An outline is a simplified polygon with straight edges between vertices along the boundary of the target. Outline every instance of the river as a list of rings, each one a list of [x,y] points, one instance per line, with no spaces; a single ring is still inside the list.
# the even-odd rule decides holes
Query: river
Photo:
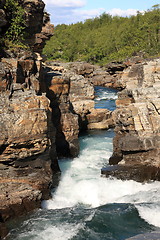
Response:
[[[26,218],[20,220],[13,225],[9,236],[9,240],[90,240],[123,240],[129,237],[142,233],[160,230],[160,182],[154,182],[142,184],[134,181],[123,181],[111,178],[105,178],[100,175],[101,168],[106,167],[110,156],[112,155],[112,141],[114,134],[113,130],[104,131],[89,131],[80,137],[80,153],[78,157],[74,159],[63,159],[59,161],[62,174],[60,182],[58,187],[52,191],[52,199],[42,203],[42,208]],[[96,91],[95,108],[108,108],[112,110],[115,108],[115,100],[117,96],[116,91],[110,89],[106,89],[102,87],[96,87]]]

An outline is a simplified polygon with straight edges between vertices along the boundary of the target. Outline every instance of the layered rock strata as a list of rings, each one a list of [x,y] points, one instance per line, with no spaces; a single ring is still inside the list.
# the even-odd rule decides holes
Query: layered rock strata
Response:
[[[95,86],[103,86],[108,88],[123,89],[123,87],[120,82],[117,81],[120,77],[124,69],[125,69],[131,64],[136,61],[135,60],[133,62],[129,61],[125,63],[121,62],[113,62],[105,66],[101,67],[96,65],[92,65],[88,63],[84,62],[79,62],[69,63],[67,67],[71,69],[77,74],[83,76]]]
[[[82,131],[88,129],[107,129],[113,125],[112,117],[111,111],[104,109],[94,109],[94,85],[90,80],[89,76],[93,70],[93,66],[89,64],[83,63],[76,63],[70,63],[66,64],[50,62],[48,63],[52,73],[51,81],[49,81],[50,86],[49,88],[52,93],[52,98],[53,96],[58,99],[58,102],[64,103],[68,101],[68,107],[70,111],[78,116],[78,120],[79,130]],[[75,126],[74,128],[75,133],[77,133]],[[62,108],[63,104],[58,104]],[[57,77],[53,75],[57,73]],[[74,121],[72,116],[72,120],[70,123]],[[55,96],[56,93],[56,97]]]
[[[0,238],[4,237],[7,233],[5,222],[10,219],[26,213],[40,206],[41,200],[49,198],[50,192],[50,188],[52,181],[52,173],[51,168],[55,172],[59,171],[56,152],[55,142],[56,130],[52,122],[52,114],[50,106],[50,102],[46,96],[46,85],[44,79],[44,71],[39,53],[41,52],[45,42],[53,33],[53,27],[49,21],[49,15],[43,11],[45,4],[40,0],[34,0],[30,1],[24,0],[20,0],[19,3],[24,9],[24,15],[28,39],[24,39],[29,48],[23,49],[18,47],[10,49],[1,49],[0,58],[0,122],[0,189]],[[5,7],[6,0],[0,2],[0,30],[2,37],[9,27],[10,17]]]
[[[56,173],[58,167],[55,144],[55,139],[56,131],[52,123],[52,116],[49,99],[42,93],[45,89],[42,83],[42,75],[41,63],[30,60],[24,60],[22,61],[10,59],[4,59],[1,61],[0,102],[0,157],[0,180],[1,184],[0,199],[0,210],[1,222],[0,227],[3,226],[3,223],[13,217],[15,217],[39,206],[41,201],[49,197],[50,187],[52,180],[51,166]],[[27,71],[30,72],[29,76],[22,75]],[[34,68],[36,65],[36,72]],[[3,237],[3,231],[1,231],[2,235]]]
[[[114,139],[114,150],[113,155],[110,159],[110,164],[118,164],[119,172],[117,168],[112,171],[106,171],[106,176],[111,175],[125,179],[129,178],[140,181],[153,179],[154,180],[160,180],[160,104],[160,59],[156,59],[132,65],[124,71],[120,80],[121,84],[125,89],[121,92],[120,91],[118,99],[116,102],[117,108],[113,114],[114,121],[116,126],[115,131],[116,135]]]

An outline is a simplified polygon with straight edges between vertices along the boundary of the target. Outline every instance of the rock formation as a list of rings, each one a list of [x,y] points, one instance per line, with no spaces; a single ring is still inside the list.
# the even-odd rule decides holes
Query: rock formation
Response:
[[[39,54],[44,46],[44,42],[53,34],[53,27],[49,22],[49,18],[48,14],[44,12],[44,3],[40,0],[34,0],[30,1],[24,0],[20,0],[19,3],[25,11],[26,29],[28,39],[25,39],[25,43],[29,46],[27,49],[17,48],[13,49],[2,49],[0,57],[0,122],[0,186],[0,238],[5,236],[7,233],[5,222],[11,218],[16,217],[40,206],[40,202],[44,199],[48,199],[50,194],[50,186],[52,182],[52,174],[51,169],[55,172],[59,171],[56,152],[55,141],[56,130],[52,122],[52,114],[49,99],[45,96],[46,88],[44,81],[44,68]],[[9,15],[4,7],[6,0],[0,2],[0,30],[2,37],[7,30],[9,25]]]
[[[122,76],[119,80],[124,89],[119,95],[118,99],[116,102],[117,108],[113,114],[114,121],[116,126],[115,131],[116,135],[114,139],[114,150],[113,155],[110,159],[110,164],[118,164],[118,169],[116,168],[112,171],[106,171],[106,175],[111,175],[125,179],[131,178],[132,179],[142,181],[151,179],[156,180],[160,180],[160,129],[160,59],[156,59],[134,64],[125,70],[124,69]]]
[[[19,58],[2,58],[0,64],[0,92],[1,126],[0,143],[1,149],[0,168],[2,188],[1,200],[3,203],[0,210],[1,214],[2,222],[38,206],[41,200],[48,197],[51,180],[51,168],[54,173],[59,171],[57,157],[76,157],[79,152],[79,144],[78,139],[79,131],[90,129],[107,129],[113,125],[111,110],[103,109],[94,109],[94,86],[90,79],[94,68],[88,64],[81,65],[78,71],[74,68],[57,65],[46,66],[39,60],[40,56],[38,53],[26,52],[23,57],[19,55]],[[27,206],[31,199],[33,202],[32,207]],[[22,191],[17,190],[22,188]]]
[[[72,120],[73,121],[69,120],[71,125],[74,126],[74,131],[70,131],[75,133],[75,140],[77,137],[77,133],[84,130],[89,129],[108,129],[109,127],[113,127],[112,115],[110,110],[104,109],[94,109],[94,84],[90,81],[91,75],[94,71],[94,67],[87,63],[72,63],[64,64],[60,63],[48,62],[49,66],[51,70],[51,75],[50,73],[51,80],[47,82],[49,82],[50,96],[49,98],[58,99],[59,104],[58,105],[61,113],[64,105],[64,103],[68,103],[68,107],[64,109],[69,109],[71,113],[77,114],[72,116]],[[77,132],[76,124],[78,119],[78,124],[79,128]],[[75,122],[75,115],[78,117]],[[62,118],[63,120],[64,110],[63,111]],[[64,131],[64,135],[66,135],[65,130]],[[57,74],[57,76],[53,76]]]
[[[50,105],[52,109],[52,120],[54,125],[56,129],[56,150],[59,157],[75,157],[77,156],[79,152],[79,148],[78,137],[79,132],[78,115],[74,113],[72,107],[71,103],[69,99],[70,87],[70,82],[69,78],[65,78],[60,75],[56,76],[55,72],[52,71],[47,73],[46,78],[47,87],[48,91],[47,92],[47,96],[50,100],[51,104]]]
[[[102,86],[110,88],[120,89],[120,91],[123,87],[121,84],[121,82],[117,81],[120,77],[124,69],[126,69],[129,65],[134,63],[136,61],[134,60],[133,62],[129,61],[125,63],[121,62],[113,62],[103,67],[98,66],[83,62],[78,62],[70,63],[68,67],[77,74],[82,76],[89,81],[95,86]]]
[[[25,27],[25,31],[26,33],[24,42],[26,46],[30,46],[29,47],[32,51],[41,53],[42,50],[47,39],[49,39],[53,34],[53,26],[50,22],[49,14],[44,11],[45,3],[41,0],[18,0],[18,1],[20,5],[24,10]],[[0,2],[0,32],[2,36],[5,35],[6,32],[10,25],[9,26],[10,20],[10,16],[5,6],[6,1],[4,0]],[[0,55],[0,57],[16,57],[20,58],[20,57],[24,59],[26,54],[23,48],[17,47],[17,49],[14,48],[9,50],[3,49]],[[31,58],[31,56],[27,56],[27,58]],[[32,53],[29,50],[30,54]]]

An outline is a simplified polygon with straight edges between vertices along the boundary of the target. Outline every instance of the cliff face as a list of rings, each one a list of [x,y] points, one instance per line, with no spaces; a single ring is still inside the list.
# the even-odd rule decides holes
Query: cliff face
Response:
[[[115,130],[116,135],[114,139],[114,150],[113,155],[110,160],[110,164],[115,164],[119,163],[120,169],[119,173],[117,170],[111,173],[116,176],[120,176],[122,178],[130,178],[142,181],[150,179],[154,179],[160,180],[160,139],[160,63],[160,59],[155,59],[157,60],[148,61],[132,65],[124,71],[120,80],[121,84],[125,89],[121,92],[120,91],[118,99],[116,102],[117,108],[113,115],[116,127]],[[126,168],[128,168],[128,173],[126,173]]]
[[[56,129],[56,151],[59,157],[75,157],[77,156],[79,152],[79,148],[78,137],[79,132],[78,115],[73,112],[71,103],[69,99],[70,89],[70,79],[62,76],[61,74],[56,74],[51,68],[49,73],[48,71],[46,78],[48,91],[47,89],[47,96],[50,100],[51,104],[50,105],[52,109],[52,121]]]
[[[18,48],[14,49],[5,49],[1,50],[0,69],[0,159],[0,238],[6,235],[7,231],[5,222],[11,218],[18,216],[35,208],[40,206],[41,200],[49,198],[50,187],[52,180],[52,176],[51,167],[55,172],[59,171],[55,145],[55,139],[56,131],[52,121],[52,112],[49,99],[45,95],[47,86],[45,85],[44,70],[39,53],[40,53],[46,40],[53,34],[53,27],[49,22],[49,18],[48,14],[44,12],[44,3],[40,0],[21,0],[19,3],[25,11],[26,29],[28,39],[24,39],[29,46],[27,49]],[[6,0],[0,2],[0,31],[3,36],[9,27],[9,16],[7,11],[4,7]]]

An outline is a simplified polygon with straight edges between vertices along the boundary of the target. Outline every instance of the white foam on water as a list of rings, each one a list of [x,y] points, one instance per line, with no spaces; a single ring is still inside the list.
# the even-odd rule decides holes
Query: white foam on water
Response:
[[[104,150],[99,151],[91,149],[83,149],[81,156],[73,160],[71,164],[71,168],[64,174],[58,188],[54,194],[52,200],[46,201],[44,207],[50,209],[64,208],[69,207],[73,207],[79,204],[83,204],[92,207],[92,208],[107,204],[108,203],[132,203],[134,204],[146,202],[155,202],[159,201],[160,193],[160,183],[156,182],[143,184],[133,181],[125,181],[114,179],[107,179],[100,176],[100,167],[103,163],[107,161],[111,153]]]
[[[152,225],[157,226],[155,227],[160,227],[160,202],[159,204],[155,204],[143,205],[136,206],[139,212],[140,217],[144,219],[147,222]]]
[[[101,97],[97,97],[95,100],[97,101],[106,100],[116,100],[117,98],[117,96],[113,94],[112,96],[108,98],[108,97],[109,96],[105,95]]]
[[[153,215],[156,215],[157,209],[152,206],[141,206],[138,204],[145,203],[152,203],[156,204],[160,211],[160,206],[159,202],[160,196],[160,182],[154,182],[142,184],[131,180],[129,181],[125,181],[114,179],[107,179],[103,177],[100,177],[100,168],[107,160],[110,157],[111,153],[110,151],[94,149],[94,147],[91,149],[88,148],[83,150],[80,156],[72,161],[70,169],[68,169],[62,177],[59,186],[53,196],[52,200],[45,201],[43,204],[43,207],[49,209],[60,209],[69,207],[73,207],[79,204],[83,204],[87,207],[94,208],[103,205],[111,203],[130,203],[134,204],[137,208],[140,214],[140,216],[148,222],[156,226],[160,226],[160,214],[153,218]]]
[[[71,239],[78,234],[79,230],[84,226],[81,224],[70,224],[62,223],[64,224],[59,224],[56,226],[47,225],[46,227],[47,228],[42,231],[42,229],[39,230],[37,229],[24,233],[23,233],[19,235],[19,239],[26,238],[30,237],[30,239],[37,240],[67,240]]]
[[[96,92],[97,95],[95,99],[96,100],[98,101],[103,100],[116,100],[118,98],[117,93],[118,92],[115,92],[111,89],[107,89],[107,87],[105,91],[104,92],[105,87],[104,89],[99,89],[97,93]]]
[[[65,240],[63,239],[67,240],[71,239],[75,236],[76,236],[78,232],[81,227],[81,225],[79,224],[74,225],[72,224],[64,224],[60,225],[60,224],[57,226],[53,226],[49,227],[41,233],[38,237],[34,238],[34,240]]]

